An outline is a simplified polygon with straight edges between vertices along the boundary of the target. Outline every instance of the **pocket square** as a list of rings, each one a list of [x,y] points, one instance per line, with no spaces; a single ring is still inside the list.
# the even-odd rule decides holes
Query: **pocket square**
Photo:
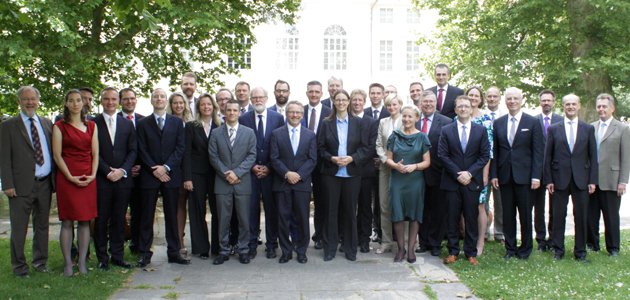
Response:
[[[529,131],[529,129],[528,128],[525,128],[521,129],[521,131]]]

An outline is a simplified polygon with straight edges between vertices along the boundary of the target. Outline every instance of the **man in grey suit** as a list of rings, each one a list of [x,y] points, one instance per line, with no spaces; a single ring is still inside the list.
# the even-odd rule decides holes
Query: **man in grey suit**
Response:
[[[238,245],[239,261],[245,265],[250,262],[248,245],[250,232],[249,227],[251,184],[250,170],[254,165],[256,158],[256,136],[253,130],[239,124],[238,119],[240,112],[239,101],[231,100],[226,103],[225,116],[225,123],[212,131],[209,143],[210,164],[216,169],[215,184],[215,190],[219,219],[219,232],[221,248],[219,256],[212,263],[219,266],[229,259],[230,250],[229,239],[230,223],[234,206],[238,218],[239,230]]]
[[[630,149],[630,127],[612,117],[615,110],[614,99],[611,95],[604,93],[599,95],[596,100],[596,107],[600,120],[592,123],[595,129],[595,136],[598,150],[599,180],[596,190],[590,197],[587,221],[587,247],[595,251],[599,251],[599,230],[600,210],[603,215],[605,227],[605,244],[610,256],[618,256],[620,249],[620,218],[619,213],[621,198],[626,191],[626,186],[628,182],[630,171],[630,157],[628,153]]]
[[[24,252],[25,240],[31,214],[33,215],[33,243],[32,264],[36,271],[47,272],[49,221],[49,214],[53,181],[53,167],[51,151],[51,142],[52,124],[50,120],[37,116],[36,111],[40,104],[40,93],[36,88],[29,86],[21,86],[17,92],[18,102],[21,112],[16,116],[2,123],[0,127],[0,169],[3,193],[9,198],[10,219],[11,227],[10,247],[12,268],[15,275],[19,277],[27,277],[29,271]]]

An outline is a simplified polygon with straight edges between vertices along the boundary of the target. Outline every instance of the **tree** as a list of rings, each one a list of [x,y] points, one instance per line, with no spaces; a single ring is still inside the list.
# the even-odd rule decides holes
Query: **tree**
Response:
[[[47,1],[9,0],[0,2],[0,89],[0,114],[17,110],[15,91],[21,85],[32,84],[40,90],[44,108],[50,110],[59,108],[65,91],[72,88],[87,86],[97,89],[103,88],[103,82],[112,81],[124,86],[131,86],[147,94],[154,84],[162,78],[169,78],[172,85],[178,81],[182,73],[191,69],[191,62],[199,62],[199,84],[205,87],[220,83],[219,78],[222,74],[238,72],[225,63],[225,57],[231,57],[240,63],[252,44],[234,42],[248,38],[255,42],[251,29],[261,23],[276,20],[293,24],[300,0],[195,1],[175,0],[65,0]]]
[[[413,0],[419,8],[430,9],[439,12],[438,39],[423,38],[421,42],[429,43],[434,51],[432,56],[424,58],[423,63],[431,73],[436,62],[447,62],[464,84],[496,85],[500,87],[517,86],[525,91],[530,102],[537,104],[536,93],[545,88],[552,88],[559,96],[573,92],[582,98],[582,116],[589,120],[595,119],[594,101],[597,94],[604,92],[610,93],[625,101],[630,91],[630,38],[626,21],[630,18],[630,2],[623,0],[482,0],[476,1],[460,0]],[[617,104],[617,113],[629,113],[627,109],[623,112],[624,105]]]

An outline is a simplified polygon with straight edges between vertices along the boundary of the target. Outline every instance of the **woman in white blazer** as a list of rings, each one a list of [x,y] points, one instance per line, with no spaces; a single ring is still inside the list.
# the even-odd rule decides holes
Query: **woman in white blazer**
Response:
[[[401,126],[400,110],[403,104],[401,99],[395,94],[390,94],[385,100],[385,105],[391,117],[381,119],[378,128],[378,134],[376,142],[376,151],[381,162],[379,170],[379,193],[381,216],[380,214],[382,233],[382,240],[381,247],[376,250],[376,253],[381,254],[386,252],[390,252],[393,243],[392,238],[392,232],[391,211],[389,193],[390,173],[390,169],[385,163],[387,160],[386,152],[387,142],[389,137],[393,131],[399,129]]]

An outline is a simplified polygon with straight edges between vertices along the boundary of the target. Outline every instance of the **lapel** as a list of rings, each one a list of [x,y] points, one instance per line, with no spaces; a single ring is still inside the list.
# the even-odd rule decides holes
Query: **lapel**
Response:
[[[230,144],[230,140],[229,135],[227,122],[222,125],[223,127],[222,131],[221,129],[220,131],[224,137],[227,148],[231,151],[232,151],[232,147]],[[236,140],[235,143],[236,145]]]
[[[29,146],[31,150],[34,150],[31,139],[30,139],[28,134],[27,132],[26,125],[23,120],[21,114],[18,114],[17,118],[16,116],[16,124],[17,128],[20,132],[23,137]]]
[[[161,138],[162,134],[162,130],[158,127],[157,122],[153,113],[147,117],[151,119],[149,119],[149,125],[156,134]],[[164,117],[164,126],[165,128],[168,121],[167,120],[167,114],[165,114]]]
[[[280,141],[286,148],[291,150],[289,151],[294,158],[299,151],[300,151],[300,147],[302,143],[303,137],[303,131],[305,127],[303,125],[300,129],[300,139],[296,153],[296,154],[293,154],[293,151],[291,142],[291,138],[289,133],[290,125],[289,125],[284,126],[279,128],[283,128],[282,133],[280,136]]]
[[[334,118],[332,120],[332,126],[329,126],[329,130],[333,132],[330,132],[334,138],[337,143],[337,148],[339,145],[339,138],[337,128],[337,118],[335,115]],[[350,120],[348,118],[348,124]]]
[[[203,141],[207,144],[209,137],[209,135],[206,135],[206,134],[202,124],[201,126],[194,126],[194,128],[193,129],[196,134],[197,135],[202,138],[202,142]],[[210,131],[212,130],[212,126],[210,126]]]
[[[608,129],[606,131],[600,142],[600,144],[606,140],[609,136],[613,134],[613,133],[617,128],[617,124],[615,119],[613,119],[610,124]],[[600,124],[601,124],[601,121],[598,121],[597,127],[595,131],[596,136],[597,136]]]
[[[566,128],[564,120],[561,122],[561,126],[558,128],[561,128],[561,132],[560,133],[563,138],[561,139],[566,149],[567,153],[571,154],[571,150],[568,142],[568,138],[569,138],[566,133]],[[577,134],[576,136],[576,142],[577,140]]]
[[[456,141],[456,144],[457,152],[461,154],[463,158],[465,151],[462,150],[461,146],[461,142],[458,130],[458,123],[456,123],[452,130],[453,135]],[[471,132],[472,134],[472,121],[471,123],[471,128],[469,129]],[[469,149],[468,144],[469,144],[468,142],[466,151],[467,150]],[[469,137],[468,141],[470,141],[470,134]]]

